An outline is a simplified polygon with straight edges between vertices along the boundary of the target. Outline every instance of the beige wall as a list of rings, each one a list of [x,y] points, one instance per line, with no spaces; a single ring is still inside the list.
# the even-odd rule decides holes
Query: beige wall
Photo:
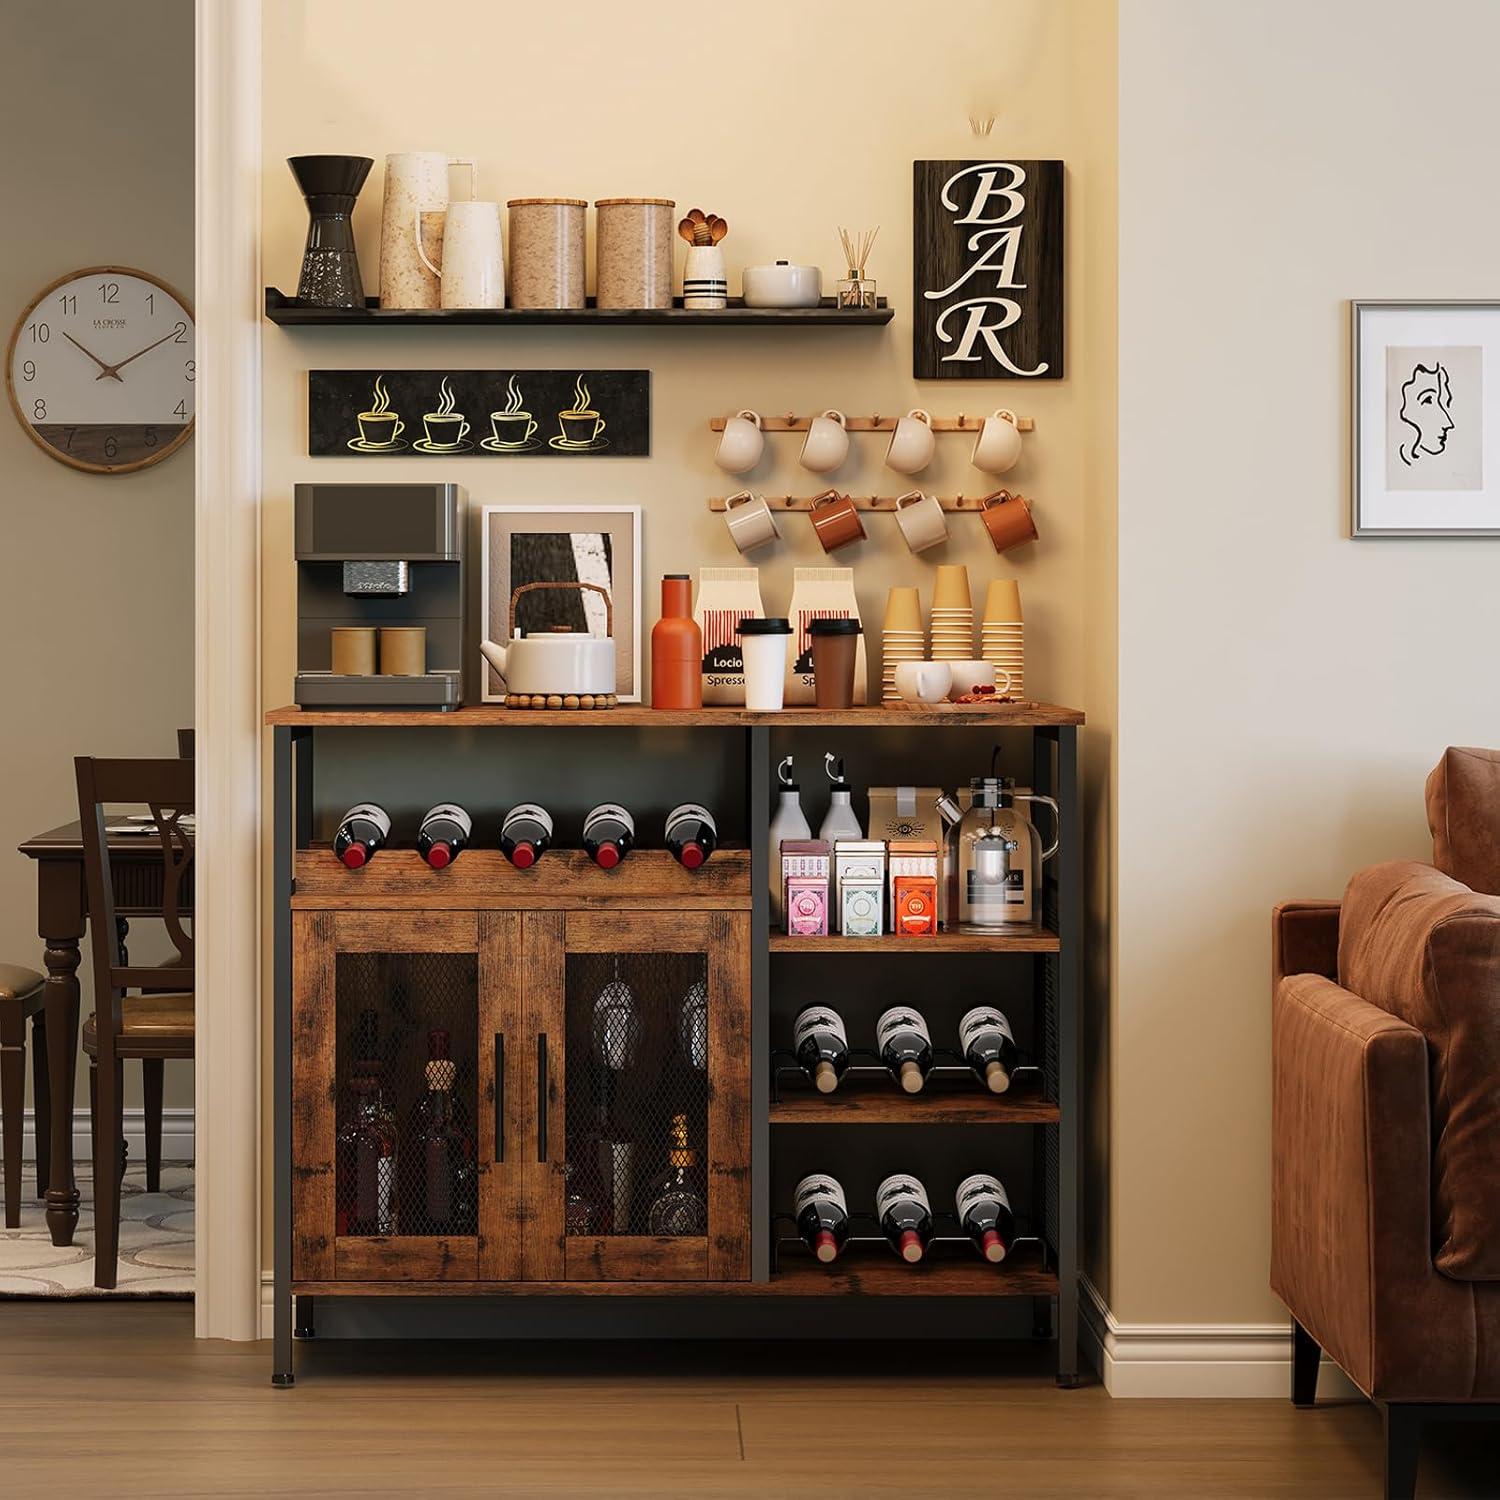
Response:
[[[1028,690],[1069,703],[1087,698],[1085,534],[1091,491],[1108,477],[1087,452],[1113,402],[1113,285],[1112,244],[1113,5],[1101,0],[950,0],[931,26],[903,6],[877,4],[852,26],[844,9],[774,0],[753,10],[659,4],[504,7],[463,0],[442,8],[451,46],[400,46],[411,8],[391,0],[268,1],[265,12],[264,261],[267,281],[294,290],[307,216],[283,158],[296,153],[442,149],[479,158],[479,196],[658,194],[726,216],[732,284],[740,266],[781,257],[819,262],[828,286],[841,271],[836,226],[883,226],[871,269],[898,312],[886,331],[453,330],[440,332],[265,334],[264,690],[267,705],[288,701],[294,664],[291,490],[297,480],[370,478],[368,462],[306,457],[306,369],[316,366],[637,366],[653,372],[653,457],[572,463],[403,461],[378,471],[386,477],[460,480],[476,502],[639,501],[644,507],[645,627],[654,621],[659,574],[737,560],[720,517],[706,511],[706,497],[725,492],[707,419],[737,407],[894,413],[919,403],[945,415],[1011,405],[1038,421],[1013,480],[1035,502],[1042,542],[999,564],[974,517],[956,519],[952,543],[914,562],[889,518],[872,518],[870,540],[848,551],[867,624],[877,629],[888,585],[929,582],[935,561],[967,561],[976,579],[1013,574],[1022,582],[1028,626]],[[1068,378],[1032,384],[911,380],[911,161],[991,154],[1064,158],[1068,164]],[[806,519],[791,518],[785,546],[761,565],[766,605],[785,608],[793,566],[822,559]],[[923,484],[940,492],[977,491],[966,438],[946,437]],[[368,290],[377,283],[380,177],[378,165],[354,215]],[[892,493],[880,439],[858,438],[841,487]],[[791,438],[772,439],[778,460],[763,486],[809,491]],[[966,121],[975,106],[998,114],[992,137],[976,141]],[[694,82],[710,82],[713,106],[696,109],[685,96]]]
[[[1415,10],[1403,0],[1265,0],[1252,6],[1184,0],[1130,0],[1120,23],[1119,974],[1112,1014],[1112,1311],[1127,1322],[1267,1322],[1282,1314],[1267,1292],[1269,906],[1280,897],[1337,896],[1351,872],[1375,859],[1427,855],[1421,781],[1446,744],[1500,744],[1500,707],[1483,656],[1500,627],[1496,546],[1482,541],[1347,541],[1348,298],[1494,296],[1500,204],[1492,190],[1492,61],[1500,47],[1500,10],[1483,0]]]
[[[73,755],[174,755],[176,727],[193,722],[193,468],[189,449],[142,473],[110,477],[78,473],[51,459],[29,440],[8,408],[0,414],[0,550],[5,576],[0,668],[9,714],[0,761],[0,848],[7,850],[38,830],[77,818]],[[0,139],[6,140],[7,229],[0,276],[4,329],[42,287],[65,272],[103,262],[151,270],[191,299],[193,276],[193,11],[191,0],[140,0],[122,22],[120,7],[100,0],[8,0],[0,28]],[[34,865],[11,852],[0,861],[0,959],[41,967]],[[191,1106],[191,1072],[178,1065],[167,1070],[167,1105]],[[139,1069],[127,1068],[127,1104],[138,1104]],[[84,1013],[92,1008],[91,969],[84,959]],[[86,1108],[85,1076],[81,1068],[78,1101]]]

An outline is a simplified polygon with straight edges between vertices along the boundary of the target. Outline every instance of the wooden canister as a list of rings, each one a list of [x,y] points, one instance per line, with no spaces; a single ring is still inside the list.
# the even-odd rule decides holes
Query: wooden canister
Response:
[[[387,675],[420,676],[426,673],[426,627],[381,627],[380,632],[380,674]]]
[[[584,308],[586,299],[585,278],[586,200],[563,198],[526,198],[509,200],[509,257],[507,284],[508,305],[513,308]]]
[[[330,629],[331,645],[331,672],[336,675],[354,676],[373,675],[376,671],[376,631],[374,627],[335,627]]]
[[[675,201],[657,198],[611,198],[596,201],[597,271],[596,300],[598,308],[635,309],[671,307]]]

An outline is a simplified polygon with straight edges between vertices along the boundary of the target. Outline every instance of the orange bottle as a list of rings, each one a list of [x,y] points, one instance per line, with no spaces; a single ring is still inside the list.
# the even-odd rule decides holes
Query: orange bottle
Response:
[[[702,633],[692,616],[690,576],[685,574],[663,576],[661,616],[653,628],[651,638],[651,702],[654,709],[696,709],[702,707]]]

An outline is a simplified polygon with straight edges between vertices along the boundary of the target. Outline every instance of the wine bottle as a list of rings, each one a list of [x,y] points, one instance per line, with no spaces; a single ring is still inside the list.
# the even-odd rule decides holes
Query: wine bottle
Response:
[[[711,856],[717,845],[717,831],[715,821],[711,813],[701,805],[688,803],[677,806],[667,817],[665,831],[666,845],[677,861],[688,869],[697,869]]]
[[[367,802],[356,805],[348,810],[340,821],[333,840],[333,853],[347,868],[356,869],[366,864],[389,840],[391,825],[389,815],[377,804]]]
[[[904,1091],[913,1093],[921,1091],[932,1065],[932,1047],[929,1032],[923,1017],[910,1006],[897,1006],[887,1010],[879,1017],[876,1027],[877,1048],[882,1062]]]
[[[528,868],[535,864],[550,846],[553,834],[553,824],[550,814],[538,804],[519,804],[509,810],[502,823],[500,839],[502,851],[507,859],[518,868]]]
[[[384,1104],[378,1076],[360,1073],[350,1080],[355,1114],[340,1128],[337,1138],[336,1234],[364,1236],[388,1235],[394,1232],[394,1195],[396,1168],[396,1145],[393,1124]]]
[[[697,1151],[689,1146],[688,1120],[686,1113],[677,1113],[672,1116],[667,1168],[651,1183],[649,1195],[648,1232],[655,1235],[701,1236],[707,1230],[706,1197]]]
[[[895,1174],[883,1180],[876,1191],[876,1210],[882,1231],[903,1260],[915,1264],[924,1258],[927,1244],[932,1235],[933,1223],[929,1202],[925,1189],[919,1180],[907,1174]]]
[[[458,1070],[450,1054],[450,1038],[447,1030],[435,1029],[428,1032],[428,1058],[424,1070],[425,1096],[419,1101],[411,1119],[406,1147],[413,1190],[409,1209],[403,1193],[402,1217],[404,1233],[472,1235],[475,1231],[477,1205],[474,1139],[464,1127],[454,1093]]]
[[[965,1060],[977,1076],[992,1092],[1003,1093],[1008,1089],[1018,1060],[1018,1054],[1008,1020],[1001,1011],[991,1006],[981,1006],[968,1011],[959,1022],[960,1047]]]
[[[849,1049],[844,1025],[838,1013],[827,1006],[815,1005],[801,1010],[794,1023],[794,1049],[798,1065],[808,1074],[818,1091],[826,1093],[834,1090],[849,1064]]]
[[[595,807],[586,816],[583,827],[583,845],[591,859],[602,868],[610,869],[619,865],[633,847],[635,834],[633,817],[622,805],[605,803]]]
[[[1004,1260],[1015,1238],[1014,1218],[1005,1189],[997,1178],[989,1174],[973,1174],[961,1182],[956,1191],[957,1214],[963,1229],[986,1260],[997,1264]]]
[[[794,1210],[799,1234],[819,1262],[830,1263],[837,1258],[849,1236],[850,1226],[844,1191],[837,1180],[826,1174],[815,1174],[804,1178],[797,1184],[794,1195]]]
[[[471,818],[466,810],[456,804],[447,803],[434,806],[425,813],[418,831],[418,850],[425,862],[434,869],[446,868],[467,846],[472,832]]]

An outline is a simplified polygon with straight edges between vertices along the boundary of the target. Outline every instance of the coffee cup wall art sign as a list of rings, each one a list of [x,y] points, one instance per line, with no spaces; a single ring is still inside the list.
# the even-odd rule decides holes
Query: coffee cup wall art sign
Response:
[[[919,161],[914,163],[914,339],[913,372],[916,379],[1058,379],[1064,375],[1063,298],[1064,289],[1063,162],[1059,160],[990,160],[978,161]]]
[[[647,456],[650,450],[650,378],[647,370],[313,370],[308,373],[308,451],[311,456],[411,457],[460,456],[469,458]]]

